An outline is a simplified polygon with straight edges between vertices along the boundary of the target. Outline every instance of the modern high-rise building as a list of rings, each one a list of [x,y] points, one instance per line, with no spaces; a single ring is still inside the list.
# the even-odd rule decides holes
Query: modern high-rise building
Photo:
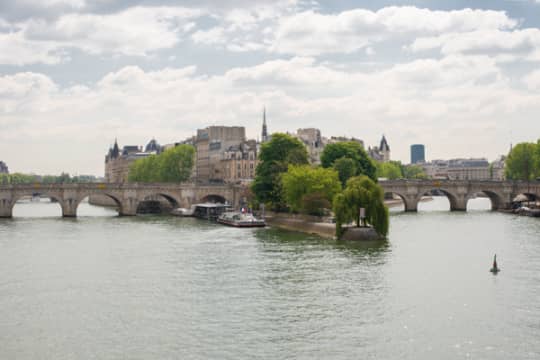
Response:
[[[412,145],[411,146],[411,164],[421,163],[425,162],[425,148],[423,144],[414,144]]]

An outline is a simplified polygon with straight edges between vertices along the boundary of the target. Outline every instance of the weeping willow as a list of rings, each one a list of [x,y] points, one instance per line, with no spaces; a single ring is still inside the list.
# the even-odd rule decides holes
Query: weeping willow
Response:
[[[377,232],[380,236],[387,236],[389,225],[389,216],[387,207],[384,204],[383,196],[384,194],[382,188],[366,176],[359,176],[348,179],[345,190],[334,198],[333,204],[333,208],[336,220],[336,236],[340,238],[344,231],[342,225],[354,222],[357,227],[371,225]],[[360,208],[365,208],[365,219],[360,219]]]

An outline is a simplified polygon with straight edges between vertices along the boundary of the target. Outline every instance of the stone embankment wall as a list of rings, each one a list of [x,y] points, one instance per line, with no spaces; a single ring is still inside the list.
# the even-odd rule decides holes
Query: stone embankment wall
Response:
[[[283,229],[313,234],[323,237],[333,239],[335,238],[335,224],[328,222],[323,222],[324,220],[320,217],[297,214],[281,213],[267,213],[264,220],[270,225]]]

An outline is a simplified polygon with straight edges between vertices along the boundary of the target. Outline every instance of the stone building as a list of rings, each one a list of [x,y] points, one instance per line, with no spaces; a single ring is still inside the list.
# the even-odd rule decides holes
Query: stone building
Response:
[[[453,159],[449,160],[448,167],[448,180],[487,180],[491,178],[490,171],[490,166],[489,162],[485,159]]]
[[[125,145],[121,151],[115,138],[115,142],[105,157],[105,181],[115,183],[128,182],[129,170],[131,165],[135,160],[146,157],[152,154],[156,154],[161,152],[162,148],[154,138],[148,143],[143,151],[142,147],[131,145]]]
[[[255,176],[255,171],[258,163],[257,159],[258,149],[258,143],[254,140],[248,140],[236,145],[230,146],[228,149],[224,151],[221,162],[221,172],[224,182],[232,183],[236,183],[240,182],[245,184],[251,182]]]
[[[368,148],[368,155],[373,159],[379,162],[386,162],[390,161],[390,148],[386,139],[384,135],[383,135],[381,140],[379,146],[371,147]]]
[[[196,178],[198,182],[206,183],[211,182],[223,182],[225,177],[222,173],[223,169],[221,162],[224,153],[233,146],[238,145],[246,141],[245,128],[237,126],[211,126],[204,129],[198,129],[194,144],[196,148]]]
[[[461,159],[439,160],[435,160],[422,164],[421,165],[428,177],[434,179],[465,180],[487,180],[492,179],[492,176],[489,163],[486,159],[481,158],[477,159]]]
[[[0,173],[9,174],[9,170],[6,164],[2,161],[0,161]]]
[[[303,142],[306,147],[308,154],[308,158],[310,163],[314,165],[320,165],[321,163],[320,158],[323,150],[326,143],[325,139],[322,138],[320,130],[315,128],[305,128],[303,129],[298,129],[295,135],[299,140]]]
[[[506,156],[502,155],[499,158],[494,161],[491,165],[491,179],[501,181],[506,179],[505,174],[505,168]]]

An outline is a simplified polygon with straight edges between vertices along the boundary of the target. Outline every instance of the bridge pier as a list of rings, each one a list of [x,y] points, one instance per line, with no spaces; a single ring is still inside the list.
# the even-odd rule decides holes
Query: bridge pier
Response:
[[[139,204],[139,200],[138,199],[133,197],[128,197],[130,198],[127,198],[122,201],[118,210],[120,216],[136,216],[137,214],[137,208]]]
[[[462,195],[458,195],[453,198],[453,199],[449,197],[450,203],[450,210],[453,211],[466,211],[467,207],[467,200],[466,196]]]
[[[69,199],[61,200],[62,214],[63,217],[76,217],[77,215],[78,200],[72,198],[67,198]]]
[[[418,200],[415,195],[411,195],[407,196],[401,197],[404,202],[405,212],[417,212],[418,210]]]
[[[11,218],[12,216],[12,208],[11,201],[10,199],[2,198],[4,199],[0,199],[0,218]]]

